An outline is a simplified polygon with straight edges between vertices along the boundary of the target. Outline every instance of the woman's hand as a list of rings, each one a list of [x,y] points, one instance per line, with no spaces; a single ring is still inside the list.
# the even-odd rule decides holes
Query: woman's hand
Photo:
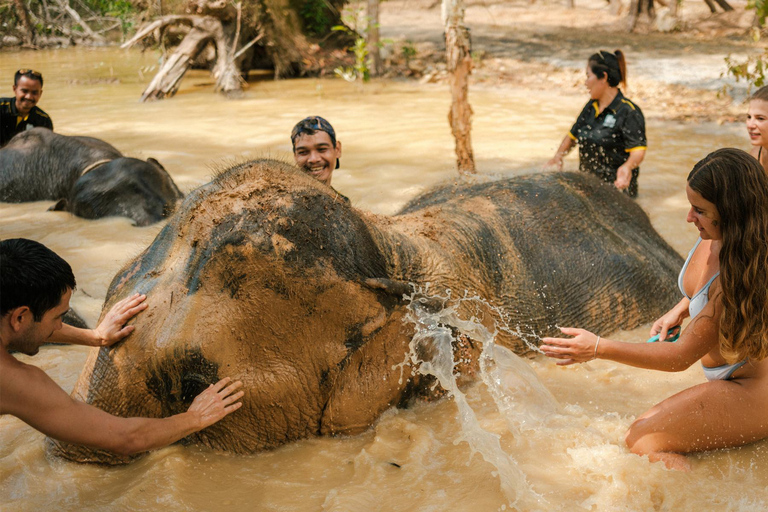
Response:
[[[561,332],[573,338],[543,338],[540,348],[545,355],[552,358],[560,359],[556,365],[567,365],[586,362],[596,358],[598,355],[598,336],[590,332],[583,329],[569,328],[560,328]]]
[[[665,314],[655,321],[650,331],[650,336],[652,337],[658,334],[660,342],[661,341],[665,340],[668,332],[672,327],[681,325],[684,319],[689,316],[688,310],[688,306],[690,302],[687,298],[683,298],[678,304]]]
[[[631,182],[632,174],[632,168],[626,163],[617,169],[617,177],[614,183],[615,187],[620,190],[623,190],[628,188]]]
[[[557,154],[543,166],[542,170],[547,171],[561,171],[563,167],[563,158],[561,154]]]

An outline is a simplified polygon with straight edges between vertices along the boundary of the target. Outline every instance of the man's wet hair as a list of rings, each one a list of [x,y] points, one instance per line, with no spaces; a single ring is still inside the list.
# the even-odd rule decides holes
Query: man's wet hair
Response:
[[[54,252],[38,242],[21,238],[0,240],[0,316],[4,316],[14,309],[24,306],[29,307],[36,322],[41,321],[44,314],[58,305],[62,297],[68,289],[75,290],[76,284],[73,272],[69,264]]]
[[[296,142],[301,135],[314,135],[316,132],[321,131],[325,132],[329,135],[333,147],[336,148],[336,138],[335,131],[330,123],[320,116],[311,116],[302,120],[293,127],[291,134],[291,138],[294,154]],[[340,167],[339,159],[337,159],[336,165],[336,169]]]
[[[15,73],[14,80],[14,85],[18,85],[19,80],[23,77],[39,81],[42,88],[43,84],[43,77],[41,73],[37,71],[30,69],[20,69]]]

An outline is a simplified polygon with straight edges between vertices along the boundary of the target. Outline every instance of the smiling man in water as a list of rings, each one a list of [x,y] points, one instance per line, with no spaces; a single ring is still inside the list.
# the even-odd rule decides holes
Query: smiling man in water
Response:
[[[335,131],[329,122],[318,116],[311,116],[304,119],[295,125],[291,133],[291,139],[293,146],[293,152],[296,165],[305,172],[330,187],[333,171],[339,168],[339,160],[341,156],[341,142],[336,140]],[[349,204],[349,199],[333,189],[340,198]]]
[[[291,135],[294,158],[298,167],[330,187],[333,171],[339,168],[339,160],[341,156],[341,142],[336,140],[335,131],[328,121],[318,116],[310,116],[297,123],[293,129]]]
[[[20,69],[15,73],[13,90],[16,97],[10,98],[0,98],[0,147],[5,146],[13,136],[25,130],[35,127],[41,127],[53,130],[53,125],[51,117],[36,105],[42,95],[43,81],[42,73],[29,69]]]

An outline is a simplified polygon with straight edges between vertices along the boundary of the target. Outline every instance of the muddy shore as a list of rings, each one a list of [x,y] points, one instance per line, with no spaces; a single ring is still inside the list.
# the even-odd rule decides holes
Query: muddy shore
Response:
[[[746,9],[746,2],[733,2],[734,12],[711,14],[703,1],[685,1],[680,8],[680,19],[676,29],[667,33],[658,32],[651,20],[641,18],[634,33],[626,32],[626,13],[612,14],[607,3],[600,0],[579,0],[573,10],[565,8],[565,2],[516,0],[468,0],[465,20],[471,31],[475,65],[472,82],[475,86],[526,88],[584,97],[584,62],[589,55],[599,49],[623,49],[628,59],[628,87],[624,92],[642,107],[647,117],[692,122],[741,122],[745,109],[743,101],[747,93],[747,85],[727,76],[726,56],[743,61],[747,56],[760,52],[762,46],[749,35],[754,11]],[[391,0],[382,4],[381,25],[382,37],[395,42],[390,51],[397,52],[405,40],[419,51],[414,63],[410,63],[415,75],[425,82],[441,82],[445,80],[440,2],[433,0]],[[666,15],[662,7],[659,17]]]

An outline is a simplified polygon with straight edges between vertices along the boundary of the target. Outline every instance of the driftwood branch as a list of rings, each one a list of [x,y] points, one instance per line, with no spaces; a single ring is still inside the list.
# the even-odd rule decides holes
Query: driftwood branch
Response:
[[[130,47],[139,41],[143,39],[156,30],[164,28],[168,25],[182,23],[188,24],[194,26],[195,18],[199,18],[198,16],[186,15],[166,15],[145,26],[136,33],[132,38],[121,45],[120,48],[124,49]]]
[[[56,0],[56,2],[63,11],[67,13],[72,20],[81,27],[84,33],[91,38],[97,40],[103,40],[103,37],[90,28],[90,27],[81,17],[77,11],[70,6],[67,0]]]
[[[260,33],[259,35],[254,38],[248,43],[245,45],[238,51],[234,54],[234,59],[237,59],[239,57],[252,46],[264,37],[263,33]]]

